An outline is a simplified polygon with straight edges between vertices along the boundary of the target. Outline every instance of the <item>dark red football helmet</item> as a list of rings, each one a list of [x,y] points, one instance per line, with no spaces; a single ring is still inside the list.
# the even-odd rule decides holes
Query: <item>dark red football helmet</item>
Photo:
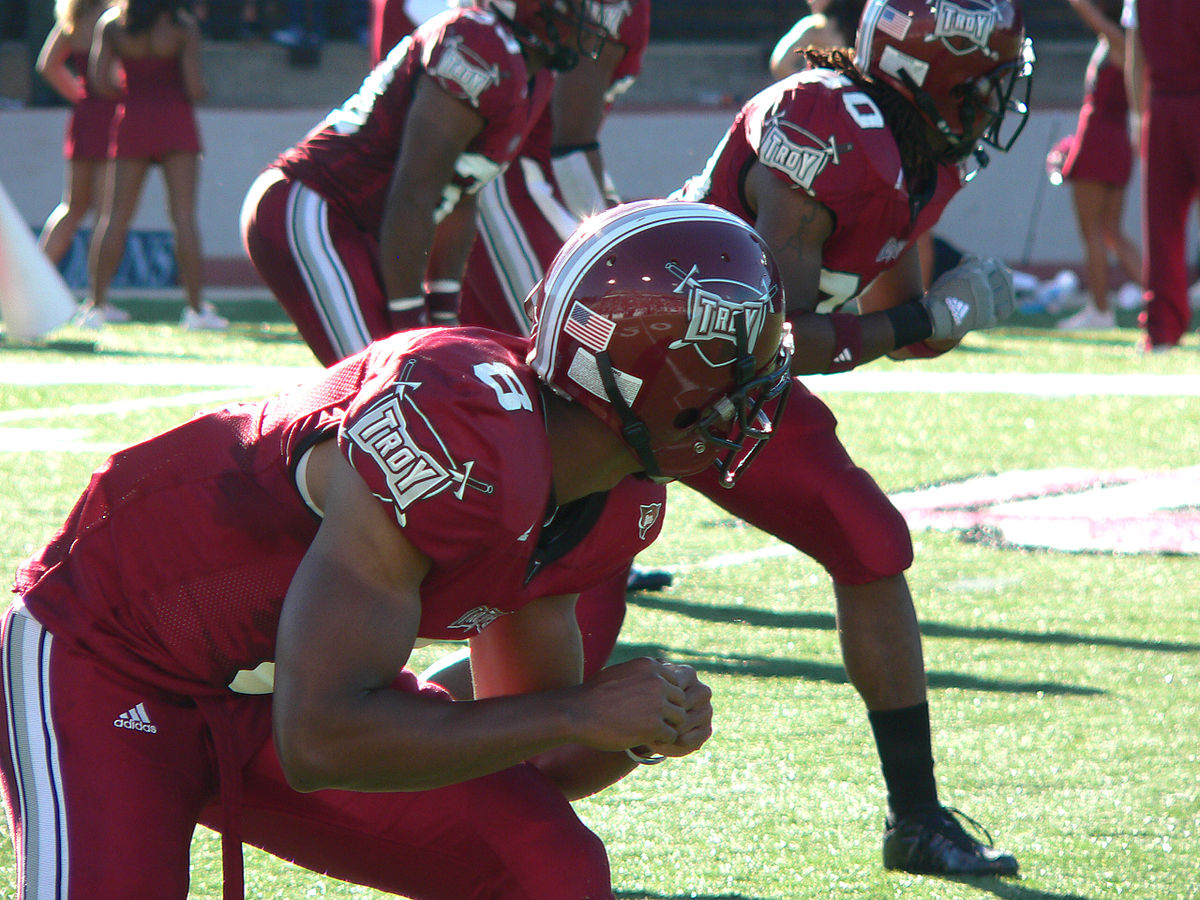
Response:
[[[604,7],[613,0],[472,0],[476,5],[491,9],[507,22],[519,40],[535,47],[547,56],[547,67],[558,70],[569,70],[577,64],[581,54],[597,59],[608,37],[605,21]]]
[[[895,88],[915,105],[924,119],[941,133],[949,145],[949,158],[962,160],[974,153],[982,141],[1002,151],[1009,150],[1026,123],[1034,62],[1032,43],[1026,38],[1020,0],[868,0],[861,17],[856,43],[856,64],[862,72]]]
[[[715,463],[727,487],[772,433],[790,387],[791,341],[779,273],[766,245],[750,226],[728,212],[707,204],[654,200],[623,205],[584,221],[558,254],[528,300],[534,324],[528,361],[542,380],[556,392],[581,404],[621,435],[648,475],[660,481],[694,474]]]

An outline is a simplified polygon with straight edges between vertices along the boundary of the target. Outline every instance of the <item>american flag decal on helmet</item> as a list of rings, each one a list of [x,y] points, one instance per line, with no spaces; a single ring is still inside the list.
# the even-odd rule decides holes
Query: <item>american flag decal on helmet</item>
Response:
[[[562,330],[589,348],[598,353],[607,349],[615,328],[615,323],[591,310],[579,301],[574,301]]]
[[[885,7],[880,13],[877,28],[897,40],[904,40],[907,36],[910,24],[909,18],[902,13],[890,7]]]

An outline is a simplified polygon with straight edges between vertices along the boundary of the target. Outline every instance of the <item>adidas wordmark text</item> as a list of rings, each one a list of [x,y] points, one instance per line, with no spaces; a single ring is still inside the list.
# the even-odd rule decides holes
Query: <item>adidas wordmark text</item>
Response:
[[[143,703],[139,703],[134,707],[119,715],[113,722],[115,727],[151,733],[157,733],[157,728],[150,720]]]

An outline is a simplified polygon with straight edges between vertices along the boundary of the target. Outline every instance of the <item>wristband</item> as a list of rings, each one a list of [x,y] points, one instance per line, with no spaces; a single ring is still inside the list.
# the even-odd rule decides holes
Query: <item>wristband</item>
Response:
[[[387,303],[387,307],[390,312],[397,313],[405,313],[414,311],[425,307],[425,297],[421,295],[389,299]]]
[[[425,296],[419,296],[395,298],[388,300],[387,304],[389,328],[393,331],[403,331],[429,326]]]
[[[930,338],[933,332],[932,320],[923,306],[917,302],[909,302],[884,310],[893,330],[895,339],[894,349],[899,349]]]
[[[855,368],[860,362],[862,347],[862,325],[858,315],[846,313],[830,313],[829,318],[834,330],[834,349],[827,373],[838,373]]]
[[[452,279],[436,279],[425,282],[425,302],[428,309],[430,324],[434,326],[455,326],[459,324],[459,314],[461,283]]]
[[[667,759],[667,756],[660,754],[643,755],[637,752],[635,748],[628,748],[623,752],[632,760],[640,765],[656,765],[661,763]]]

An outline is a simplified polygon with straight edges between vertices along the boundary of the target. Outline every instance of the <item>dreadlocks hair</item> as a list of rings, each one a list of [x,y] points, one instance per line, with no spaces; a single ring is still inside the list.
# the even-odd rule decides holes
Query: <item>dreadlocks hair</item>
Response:
[[[891,86],[877,81],[864,74],[855,64],[853,50],[849,48],[822,48],[813,46],[802,50],[809,68],[831,69],[849,78],[877,104],[887,126],[895,138],[910,193],[918,202],[913,211],[913,217],[930,197],[936,183],[939,154],[930,144],[927,135],[927,126],[915,106]]]

